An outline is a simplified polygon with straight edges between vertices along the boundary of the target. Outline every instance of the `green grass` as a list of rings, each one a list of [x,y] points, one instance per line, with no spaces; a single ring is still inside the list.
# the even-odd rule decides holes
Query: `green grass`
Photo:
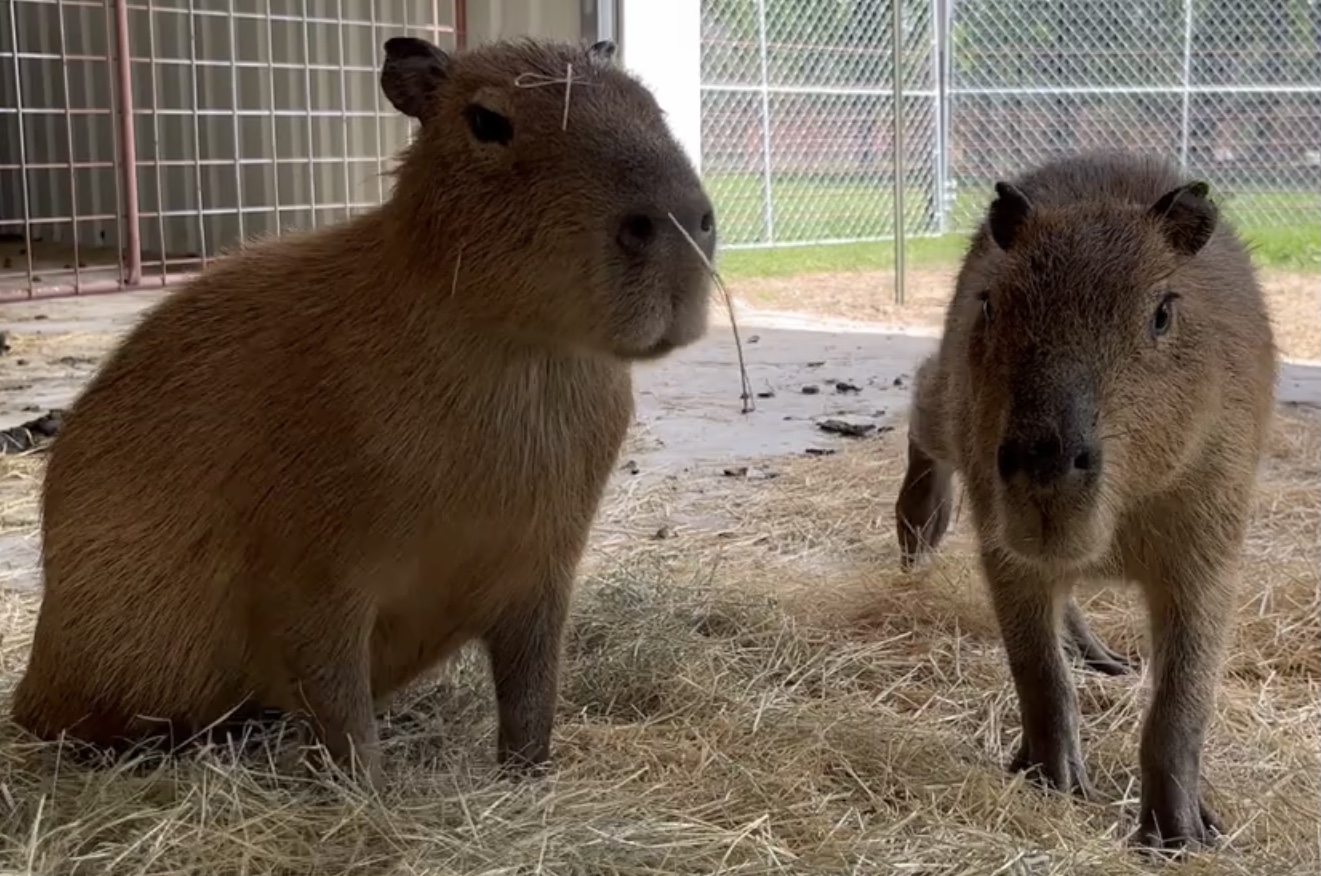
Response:
[[[721,272],[729,278],[892,269],[894,250],[893,238],[894,200],[889,181],[878,175],[842,174],[785,176],[774,179],[772,209],[776,246],[765,247],[764,195],[759,177],[745,174],[708,174],[705,182],[717,206],[724,245],[720,259]],[[1260,266],[1310,273],[1321,272],[1321,193],[1242,193],[1222,196],[1221,205],[1253,249],[1254,258]],[[926,190],[908,188],[905,205],[907,243],[904,258],[913,267],[948,267],[957,263],[966,246],[967,232],[986,205],[986,193],[962,191],[951,209],[950,226],[959,231],[936,236],[928,218]],[[855,241],[859,238],[873,238],[865,242],[835,242],[818,245],[798,245],[810,241]]]

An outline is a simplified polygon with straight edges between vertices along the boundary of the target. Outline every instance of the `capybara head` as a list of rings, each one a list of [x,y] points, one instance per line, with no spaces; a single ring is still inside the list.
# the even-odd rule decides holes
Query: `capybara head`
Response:
[[[631,360],[655,358],[701,337],[706,328],[711,279],[706,265],[716,250],[714,210],[688,157],[672,135],[651,92],[614,62],[615,46],[607,40],[588,46],[527,41],[499,42],[450,55],[420,38],[392,38],[386,42],[381,84],[385,96],[401,112],[421,122],[413,142],[403,154],[390,211],[409,241],[411,259],[447,259],[435,267],[442,277],[450,270],[467,273],[465,289],[486,289],[488,294],[455,304],[468,319],[498,323],[537,342],[550,342]],[[454,249],[435,253],[440,240]]]
[[[956,303],[966,330],[974,464],[992,493],[990,529],[1005,549],[1025,560],[1050,565],[1079,565],[1096,561],[1109,546],[1121,513],[1176,478],[1198,452],[1226,366],[1213,339],[1228,312],[1242,308],[1228,299],[1233,282],[1206,289],[1196,278],[1224,256],[1217,211],[1203,182],[1186,183],[1140,204],[1123,197],[1035,203],[1024,189],[1001,181],[985,221],[980,253],[972,255],[960,284],[966,291]],[[1239,271],[1239,261],[1227,260],[1226,270]]]

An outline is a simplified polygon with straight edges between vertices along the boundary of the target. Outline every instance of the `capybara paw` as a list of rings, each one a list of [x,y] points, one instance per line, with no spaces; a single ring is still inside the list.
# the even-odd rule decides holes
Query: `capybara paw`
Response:
[[[912,568],[926,555],[934,551],[941,542],[949,524],[949,513],[943,506],[934,512],[925,513],[907,506],[905,494],[901,496],[895,507],[897,533],[900,550],[901,568],[906,571]]]
[[[551,761],[548,747],[534,747],[530,749],[517,749],[510,747],[500,747],[497,756],[499,771],[510,778],[534,778],[546,775],[551,770]]]
[[[1112,677],[1116,677],[1131,674],[1136,670],[1133,662],[1126,658],[1112,652],[1109,654],[1084,657],[1083,662],[1085,667],[1097,673]]]
[[[1063,741],[1033,746],[1026,737],[1009,767],[1010,772],[1023,773],[1032,781],[1046,788],[1075,795],[1084,799],[1091,797],[1092,793],[1080,752],[1071,742]]]
[[[1154,851],[1177,853],[1187,849],[1210,848],[1225,833],[1222,820],[1205,803],[1181,792],[1166,796],[1157,805],[1145,804],[1140,815],[1137,842],[1143,848]]]
[[[1087,669],[1096,673],[1112,677],[1124,676],[1133,673],[1136,668],[1135,662],[1098,642],[1081,642],[1066,637],[1066,650]]]

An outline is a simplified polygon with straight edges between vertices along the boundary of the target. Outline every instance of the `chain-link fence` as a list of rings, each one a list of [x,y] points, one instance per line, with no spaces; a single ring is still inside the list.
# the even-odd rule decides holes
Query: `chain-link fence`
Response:
[[[703,69],[703,163],[710,189],[721,213],[723,239],[729,248],[886,239],[968,229],[983,209],[994,181],[1044,159],[1091,147],[1104,146],[1156,151],[1178,159],[1187,170],[1213,180],[1241,227],[1316,227],[1321,216],[1321,2],[1306,0],[900,0],[898,17],[892,0],[704,0]]]
[[[893,236],[901,211],[909,233],[938,227],[934,215],[943,209],[939,127],[942,120],[933,10],[930,0],[908,0],[901,4],[903,46],[895,53],[893,5],[875,0],[706,0],[703,25],[703,172],[721,215],[722,239],[732,246],[880,239]]]

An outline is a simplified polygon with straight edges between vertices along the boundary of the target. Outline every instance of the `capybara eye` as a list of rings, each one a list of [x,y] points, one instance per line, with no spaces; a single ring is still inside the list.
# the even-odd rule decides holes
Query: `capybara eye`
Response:
[[[1172,325],[1174,304],[1178,296],[1170,293],[1163,298],[1152,317],[1149,330],[1153,338],[1160,337],[1168,333]]]
[[[513,126],[509,119],[498,113],[476,104],[470,104],[465,111],[467,122],[474,138],[480,142],[506,145],[513,139]]]
[[[982,313],[984,319],[988,324],[991,320],[992,311],[989,292],[981,292],[978,297],[981,303]]]

